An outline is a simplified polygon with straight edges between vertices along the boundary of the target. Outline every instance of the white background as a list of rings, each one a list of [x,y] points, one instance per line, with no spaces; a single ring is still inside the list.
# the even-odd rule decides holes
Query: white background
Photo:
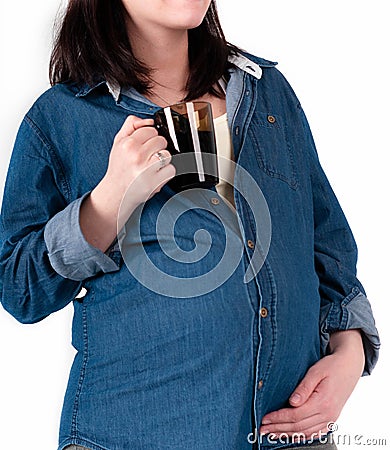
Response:
[[[269,1],[249,0],[236,1],[219,0],[221,18],[228,40],[265,58],[279,62],[279,67],[293,86],[308,116],[323,165],[353,229],[359,248],[358,275],[365,287],[372,304],[383,343],[381,359],[373,375],[362,379],[339,419],[339,433],[351,439],[350,445],[340,445],[341,449],[362,448],[354,440],[354,435],[362,435],[360,443],[373,439],[387,439],[387,445],[378,445],[373,448],[390,448],[390,434],[388,422],[389,326],[388,288],[389,222],[389,109],[390,97],[388,83],[390,79],[388,9],[386,0],[359,1],[353,0],[336,1],[290,0]],[[61,406],[73,353],[70,343],[72,307],[68,307],[35,325],[20,325],[0,307],[0,448],[8,449],[51,450],[56,448]],[[14,139],[22,117],[38,95],[48,87],[48,68],[53,22],[59,5],[59,1],[36,0],[0,3],[1,80],[0,127],[0,188],[1,192]]]

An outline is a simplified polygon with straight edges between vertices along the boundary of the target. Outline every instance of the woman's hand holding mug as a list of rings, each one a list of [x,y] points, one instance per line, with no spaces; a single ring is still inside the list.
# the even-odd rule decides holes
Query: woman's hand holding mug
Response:
[[[165,138],[158,135],[153,119],[143,119],[133,116],[129,116],[115,137],[111,151],[107,170],[102,180],[83,202],[80,211],[80,225],[85,238],[92,245],[105,252],[117,235],[117,230],[121,228],[134,210],[141,204],[157,193],[169,180],[175,176],[176,170],[171,163],[171,154],[166,150],[167,142]],[[118,224],[119,209],[122,214]],[[125,197],[124,205],[120,205]]]

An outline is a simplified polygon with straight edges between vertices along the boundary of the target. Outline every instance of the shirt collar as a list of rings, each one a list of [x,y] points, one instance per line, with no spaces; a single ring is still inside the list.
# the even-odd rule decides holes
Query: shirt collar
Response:
[[[230,54],[227,60],[236,67],[259,80],[262,76],[263,71],[261,67],[272,67],[278,63],[269,61],[252,56],[250,58],[241,53],[238,54]],[[90,85],[86,84],[82,85],[78,90],[75,97],[83,97],[87,95],[92,91],[101,85],[105,84],[116,102],[118,102],[121,92],[121,88],[117,83],[108,82],[104,80],[102,80]]]
[[[252,60],[242,54],[237,54],[233,55],[229,55],[228,60],[229,62],[243,71],[253,76],[257,79],[261,79],[262,75],[262,68]]]

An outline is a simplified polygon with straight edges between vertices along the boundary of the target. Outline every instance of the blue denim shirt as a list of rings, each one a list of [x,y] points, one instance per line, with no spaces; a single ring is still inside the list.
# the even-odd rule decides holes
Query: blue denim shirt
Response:
[[[378,358],[379,340],[369,302],[356,275],[357,250],[349,225],[320,165],[307,120],[295,94],[274,63],[249,55],[234,57],[227,86],[227,111],[236,162],[251,176],[266,201],[272,229],[268,252],[249,280],[244,278],[252,266],[257,247],[261,244],[262,217],[258,221],[252,204],[261,197],[236,174],[234,195],[237,211],[232,212],[214,188],[202,191],[196,199],[188,197],[186,212],[178,217],[174,237],[183,250],[191,253],[197,236],[201,248],[212,244],[202,261],[176,261],[162,252],[156,227],[159,212],[176,194],[168,185],[144,204],[139,216],[139,234],[129,237],[127,256],[142,274],[147,266],[137,249],[143,245],[154,264],[175,278],[195,278],[217,266],[228,243],[238,259],[227,278],[208,293],[187,296],[177,288],[178,295],[165,295],[145,286],[126,265],[116,243],[105,253],[91,246],[84,238],[79,225],[80,204],[105,174],[114,137],[129,114],[151,118],[158,108],[132,89],[121,90],[102,81],[93,86],[56,85],[43,94],[26,114],[18,133],[8,172],[1,214],[0,287],[2,305],[21,323],[36,323],[73,301],[74,311],[72,343],[77,352],[72,366],[62,412],[58,450],[74,442],[94,450],[163,449],[251,449],[246,436],[260,426],[263,414],[286,406],[289,396],[310,367],[326,353],[330,332],[355,328],[361,328],[366,356],[365,374],[371,372]],[[205,230],[207,235],[196,236],[197,230]],[[230,232],[226,231],[227,218],[231,222]],[[83,286],[85,295],[77,295]]]

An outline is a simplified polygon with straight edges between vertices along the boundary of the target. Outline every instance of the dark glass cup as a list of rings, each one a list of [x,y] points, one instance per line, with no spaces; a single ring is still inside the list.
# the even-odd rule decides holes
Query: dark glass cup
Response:
[[[207,102],[183,102],[161,109],[155,113],[155,125],[158,131],[168,142],[168,151],[173,155],[172,162],[176,169],[176,176],[167,183],[176,191],[193,188],[210,188],[219,183],[215,134],[211,104]]]

